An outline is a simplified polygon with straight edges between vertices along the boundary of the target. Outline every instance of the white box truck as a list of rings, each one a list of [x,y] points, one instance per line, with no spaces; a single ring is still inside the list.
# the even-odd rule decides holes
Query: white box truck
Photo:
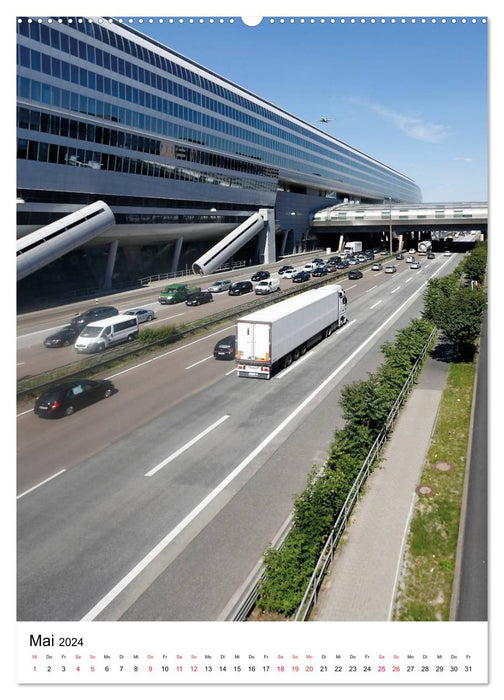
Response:
[[[237,376],[242,377],[252,377],[269,379],[274,370],[288,366],[321,338],[329,336],[332,332],[347,322],[347,299],[344,291],[340,285],[327,285],[317,289],[310,290],[252,313],[237,320],[236,325],[236,354]]]
[[[349,254],[354,255],[358,253],[362,252],[362,242],[358,241],[350,241],[345,243],[344,252],[345,254]]]

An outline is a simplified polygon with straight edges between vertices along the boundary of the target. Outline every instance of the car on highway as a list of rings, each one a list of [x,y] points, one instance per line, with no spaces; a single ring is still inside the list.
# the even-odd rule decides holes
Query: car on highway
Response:
[[[252,275],[251,278],[252,281],[259,281],[270,278],[270,272],[266,270],[259,270]]]
[[[342,260],[338,263],[337,264],[337,269],[345,269],[349,267],[348,261],[346,260]]]
[[[235,359],[236,341],[236,335],[230,335],[218,341],[214,348],[213,354],[215,359],[220,360],[231,360]]]
[[[349,265],[358,265],[360,262],[358,258],[354,257],[350,257],[347,261]]]
[[[232,284],[232,280],[220,280],[211,284],[207,289],[208,292],[216,293],[229,290]]]
[[[403,253],[397,253],[395,257],[396,257],[396,260],[403,260],[404,258],[404,257]]]
[[[286,271],[293,269],[293,266],[291,265],[283,265],[278,271],[278,275],[282,276]]]
[[[420,269],[421,267],[421,266],[420,262],[416,261],[415,261],[410,265],[410,269]]]
[[[435,259],[435,254],[431,251],[427,254],[427,258],[430,259]]]
[[[310,272],[307,270],[302,270],[298,272],[292,277],[292,282],[295,283],[301,283],[310,280]]]
[[[44,346],[50,348],[65,347],[74,343],[79,334],[79,329],[74,326],[69,325],[62,328],[61,329],[45,338],[43,342]]]
[[[348,274],[348,279],[359,279],[363,277],[363,273],[359,270],[350,270]]]
[[[93,307],[80,314],[76,315],[70,322],[71,325],[79,329],[79,331],[89,323],[120,314],[116,307],[108,306],[96,306],[98,307]]]
[[[409,263],[407,264],[414,262],[415,259],[414,258],[412,255],[408,255],[406,258],[406,263]]]
[[[383,267],[381,263],[374,263],[371,268],[372,271],[379,271],[383,269]]]
[[[232,295],[233,296],[245,294],[253,291],[253,286],[252,282],[248,280],[249,281],[241,281],[233,283],[228,291],[228,295]]]
[[[115,389],[113,382],[109,380],[95,380],[79,378],[63,382],[47,390],[37,398],[34,407],[34,413],[40,417],[49,418],[67,416],[84,407],[101,399],[110,397]]]
[[[312,277],[319,277],[327,275],[328,270],[326,266],[325,265],[323,266],[319,266],[314,269],[311,273]]]
[[[298,269],[291,266],[282,273],[282,278],[286,279],[290,279],[299,271]]]
[[[185,302],[186,306],[197,306],[203,304],[208,303],[213,301],[213,297],[211,292],[207,291],[203,291],[195,293],[189,295]]]
[[[154,310],[150,309],[137,308],[135,309],[131,309],[123,312],[124,315],[136,316],[138,320],[138,323],[148,322],[153,320],[155,318],[155,314]]]
[[[384,271],[387,274],[392,274],[396,272],[397,270],[396,266],[391,264],[387,265],[386,264]]]
[[[444,252],[444,256],[447,256],[445,257],[451,256],[451,252],[449,250],[445,250]]]

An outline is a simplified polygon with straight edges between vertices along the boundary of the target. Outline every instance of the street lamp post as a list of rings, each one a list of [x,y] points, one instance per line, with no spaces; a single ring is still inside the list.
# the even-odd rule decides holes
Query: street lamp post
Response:
[[[389,247],[390,255],[392,255],[392,203],[392,199],[393,198],[389,197]]]

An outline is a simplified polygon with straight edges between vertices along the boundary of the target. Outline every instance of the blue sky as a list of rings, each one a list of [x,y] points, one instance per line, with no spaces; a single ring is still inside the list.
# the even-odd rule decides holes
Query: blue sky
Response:
[[[413,178],[421,187],[424,201],[482,201],[488,199],[487,166],[487,26],[478,15],[469,15],[467,22],[458,21],[422,21],[423,14],[413,23],[411,17],[399,15],[397,21],[371,22],[371,15],[366,15],[366,21],[330,22],[331,15],[296,16],[293,23],[288,15],[276,14],[273,24],[266,16],[258,26],[248,26],[238,17],[231,23],[232,14],[215,16],[213,24],[210,18],[187,14],[165,16],[160,24],[158,15],[146,15],[141,24],[138,15],[117,15],[137,29],[334,136]],[[322,115],[333,119],[327,125],[317,122]]]

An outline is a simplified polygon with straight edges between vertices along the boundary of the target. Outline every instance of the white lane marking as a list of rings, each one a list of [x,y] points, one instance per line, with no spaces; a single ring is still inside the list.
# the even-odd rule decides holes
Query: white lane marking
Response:
[[[62,469],[62,470],[56,473],[50,477],[17,496],[17,500],[32,492],[55,478],[65,472],[66,472],[66,469]]]
[[[83,617],[81,621],[92,621],[191,523],[246,467],[336,376],[362,351],[403,308],[427,285],[426,280],[419,288],[408,297],[363,343],[310,394],[283,421],[224,479],[172,530],[126,575]]]
[[[196,436],[191,440],[145,474],[148,477],[152,476],[187,450],[209,433],[230,417],[230,414],[226,414],[217,421]]]
[[[186,370],[190,369],[208,360],[213,358],[213,355],[206,357],[203,359],[196,362],[189,366],[185,367]]]
[[[227,376],[228,376],[234,373],[235,371],[236,373],[236,367],[235,367],[230,371],[229,371],[224,375]]]
[[[382,303],[382,300],[381,299],[379,300],[374,304],[370,307],[369,307],[371,311],[373,309],[381,303]]]
[[[231,329],[235,329],[235,325],[220,329],[220,330],[198,339],[179,347],[140,363],[108,377],[106,379],[111,379],[134,370],[140,367],[144,366],[175,353],[185,349],[193,345],[206,340],[216,335],[219,335]]]
[[[343,291],[346,292],[349,290],[354,288],[358,286],[355,284],[353,285],[352,285],[344,289]]]
[[[390,292],[392,294],[399,290],[401,287],[401,285],[400,285],[394,289]]]
[[[405,283],[409,283],[407,282],[411,281],[412,277],[410,277],[406,279],[405,282]]]
[[[372,290],[376,289],[378,285],[374,285],[374,286],[367,290],[367,292],[371,292]]]

